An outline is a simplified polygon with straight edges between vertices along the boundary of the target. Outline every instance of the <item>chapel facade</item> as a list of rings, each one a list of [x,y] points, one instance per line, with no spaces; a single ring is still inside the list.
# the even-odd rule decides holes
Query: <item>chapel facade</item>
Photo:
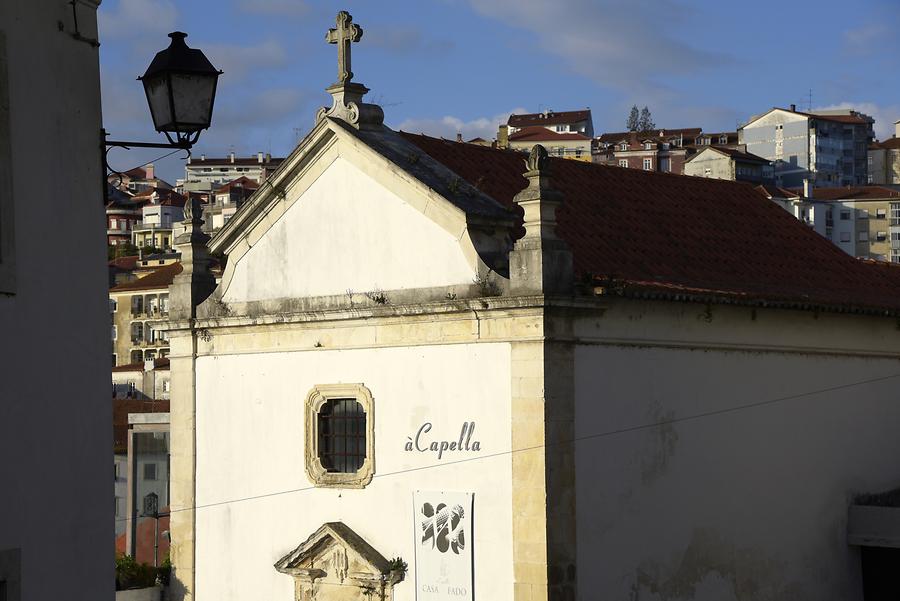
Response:
[[[327,38],[339,48],[338,81],[328,88],[334,103],[318,113],[314,127],[264,185],[211,241],[203,231],[198,202],[186,206],[185,232],[176,241],[184,267],[170,288],[171,434],[171,532],[176,593],[182,599],[321,601],[352,599],[529,601],[591,599],[862,599],[864,565],[848,512],[860,495],[890,489],[900,478],[900,441],[895,434],[900,330],[900,275],[892,268],[857,262],[741,183],[619,169],[552,158],[538,146],[527,155],[393,131],[384,125],[382,108],[362,101],[368,89],[353,80],[349,50],[363,32],[343,11]],[[207,268],[210,254],[222,259],[226,268],[218,286]]]

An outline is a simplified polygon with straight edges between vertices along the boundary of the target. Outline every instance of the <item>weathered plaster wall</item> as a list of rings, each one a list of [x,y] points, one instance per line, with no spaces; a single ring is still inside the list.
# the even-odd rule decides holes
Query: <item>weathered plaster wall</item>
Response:
[[[98,49],[74,38],[73,7],[77,12],[81,35],[96,38],[96,2],[4,0],[0,4],[0,104],[8,106],[8,120],[0,129],[0,157],[0,262],[11,259],[6,243],[13,245],[15,283],[0,277],[0,336],[4,344],[0,406],[0,556],[15,548],[21,552],[21,580],[9,573],[6,558],[0,558],[0,580],[7,580],[8,600],[37,601],[60,599],[111,601],[113,597],[114,504],[108,499],[113,489],[109,333],[101,158],[98,142],[101,123]]]
[[[605,316],[581,331],[586,335],[575,353],[576,411],[576,447],[579,593],[583,599],[600,598],[645,600],[862,599],[858,552],[846,543],[847,502],[857,493],[894,488],[900,478],[900,440],[896,435],[900,406],[896,392],[899,378],[809,395],[753,408],[648,428],[631,428],[804,393],[900,373],[897,357],[864,357],[897,347],[897,334],[887,320],[766,311],[674,304],[655,313],[651,303],[613,304]],[[841,345],[858,356],[823,354]],[[623,332],[630,332],[631,345],[614,344]]]
[[[197,599],[292,599],[293,579],[274,570],[273,564],[327,521],[343,521],[387,557],[402,556],[409,564],[408,580],[395,588],[396,601],[410,601],[415,598],[413,490],[467,490],[475,493],[474,540],[476,598],[500,601],[512,599],[512,512],[510,434],[511,406],[510,347],[506,342],[416,347],[222,355],[198,358],[197,471]],[[304,468],[304,401],[314,384],[364,383],[374,395],[375,443],[375,479],[363,490],[313,489]],[[446,453],[440,461],[433,453],[406,452],[403,446],[425,421],[434,424],[429,439],[457,440],[464,421],[474,421],[481,452]],[[262,495],[254,500],[229,502]],[[474,461],[450,464],[463,458]]]
[[[732,161],[730,158],[713,151],[706,151],[705,153],[686,163],[684,167],[684,174],[687,175],[729,180],[733,180],[735,176]],[[709,174],[705,173],[707,169],[711,170]]]
[[[337,158],[272,227],[266,235],[239,260],[223,297],[224,302],[243,302],[289,297],[301,297],[345,294],[349,289],[354,293],[458,284],[472,284],[476,269],[467,261],[458,240],[345,159]]]

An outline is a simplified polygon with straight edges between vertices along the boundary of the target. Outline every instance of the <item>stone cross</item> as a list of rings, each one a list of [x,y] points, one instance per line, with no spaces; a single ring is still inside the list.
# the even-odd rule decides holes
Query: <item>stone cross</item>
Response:
[[[349,83],[353,76],[351,69],[351,42],[360,42],[363,32],[362,28],[352,22],[352,17],[347,11],[340,11],[335,19],[337,27],[328,31],[326,37],[328,43],[338,45],[338,84],[344,84]]]

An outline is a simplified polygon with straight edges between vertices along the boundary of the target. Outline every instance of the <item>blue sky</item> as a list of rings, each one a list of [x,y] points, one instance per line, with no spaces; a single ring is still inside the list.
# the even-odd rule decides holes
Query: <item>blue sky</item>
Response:
[[[876,118],[876,134],[889,137],[900,114],[900,3],[896,0],[857,0],[851,4],[829,0],[739,2],[731,0],[347,0],[340,3],[309,0],[106,0],[100,5],[101,64],[104,122],[113,139],[156,140],[140,83],[134,79],[145,70],[154,53],[167,45],[169,31],[186,31],[189,45],[202,49],[217,68],[223,69],[211,129],[203,133],[194,154],[223,155],[232,149],[243,156],[266,150],[283,157],[312,126],[316,109],[331,100],[323,90],[336,79],[336,48],[323,40],[339,9],[349,10],[365,34],[353,50],[353,78],[372,89],[367,99],[383,105],[388,126],[452,138],[460,130],[465,137],[492,137],[510,112],[591,108],[596,132],[621,130],[631,104],[649,105],[657,125],[671,128],[699,126],[708,131],[734,129],[737,123],[773,106],[807,105],[810,88],[813,108],[854,106]],[[112,151],[111,166],[123,170],[160,155],[163,151]],[[171,181],[183,174],[183,163],[174,157],[157,163],[159,172]]]

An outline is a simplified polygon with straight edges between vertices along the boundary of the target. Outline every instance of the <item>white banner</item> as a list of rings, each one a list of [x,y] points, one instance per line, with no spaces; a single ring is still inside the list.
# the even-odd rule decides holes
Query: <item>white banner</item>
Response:
[[[472,493],[415,491],[414,496],[414,514],[416,590],[416,601],[474,601],[472,514],[474,502]]]

